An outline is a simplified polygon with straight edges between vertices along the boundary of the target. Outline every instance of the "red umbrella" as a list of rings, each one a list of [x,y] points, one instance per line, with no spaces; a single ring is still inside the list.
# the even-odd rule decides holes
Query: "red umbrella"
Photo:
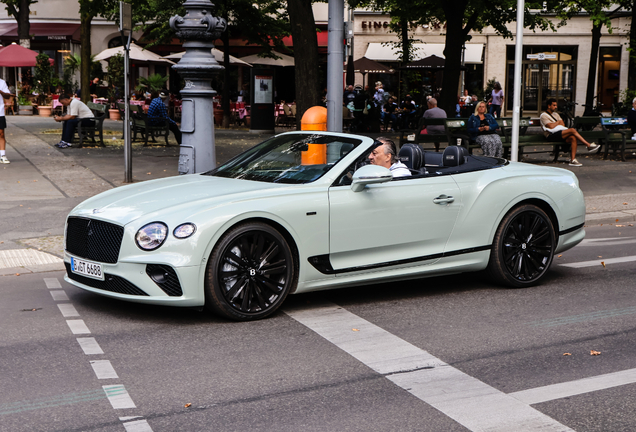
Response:
[[[31,67],[36,65],[36,57],[38,53],[16,44],[12,44],[8,46],[0,49],[0,67]]]

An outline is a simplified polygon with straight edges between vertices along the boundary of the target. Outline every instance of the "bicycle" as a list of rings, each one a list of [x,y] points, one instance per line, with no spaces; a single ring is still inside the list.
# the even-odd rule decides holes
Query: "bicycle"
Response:
[[[594,96],[592,105],[584,104],[583,107],[585,107],[585,111],[584,115],[587,116],[602,116],[602,108],[603,104],[598,101],[598,95]]]
[[[563,99],[564,106],[560,113],[566,127],[569,128],[573,127],[574,121],[574,117],[575,105],[579,105],[577,103],[570,101],[566,98]]]

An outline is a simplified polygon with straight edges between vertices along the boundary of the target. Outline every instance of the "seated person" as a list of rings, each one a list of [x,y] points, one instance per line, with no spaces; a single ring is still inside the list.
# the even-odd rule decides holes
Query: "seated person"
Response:
[[[600,146],[594,143],[589,143],[573,128],[566,128],[563,121],[557,112],[557,101],[553,98],[549,98],[546,102],[547,106],[545,112],[541,114],[540,119],[541,125],[544,131],[544,135],[549,142],[563,142],[569,144],[571,157],[569,164],[571,166],[583,166],[576,159],[577,142],[580,141],[587,146],[589,152],[593,153],[599,150]]]
[[[397,118],[395,112],[397,108],[396,99],[391,96],[387,102],[382,108],[381,117],[381,121],[388,127],[389,120],[393,123],[393,127],[397,129]],[[389,130],[391,129],[386,129]]]
[[[393,177],[398,177],[411,176],[411,173],[407,166],[398,160],[397,155],[397,149],[395,143],[387,137],[380,137],[376,140],[382,143],[373,149],[369,156],[369,162],[372,164],[385,167],[391,171]]]
[[[477,104],[474,114],[468,120],[467,125],[467,129],[470,135],[471,139],[476,141],[480,146],[485,156],[502,158],[503,154],[503,145],[499,136],[496,132],[498,124],[494,117],[487,112],[486,103],[482,101]]]
[[[153,91],[152,96],[153,98],[148,109],[147,115],[151,122],[151,124],[160,124],[159,120],[167,120],[170,131],[172,131],[178,144],[181,144],[182,135],[179,127],[174,120],[169,117],[164,100],[168,98],[168,90],[163,90],[160,92]]]
[[[443,119],[447,118],[446,112],[437,106],[437,99],[433,98],[429,98],[427,101],[427,105],[428,109],[424,112],[423,117],[425,119],[436,118]],[[424,128],[420,133],[424,133],[434,135],[445,135],[445,127],[442,125],[432,125]],[[440,145],[439,141],[434,143],[436,153],[439,152]]]
[[[632,109],[630,109],[628,114],[627,116],[628,124],[631,128],[632,136],[636,136],[636,98],[634,98],[632,104]]]
[[[55,145],[61,149],[71,147],[71,143],[78,123],[82,120],[82,125],[88,126],[92,123],[90,119],[94,118],[93,112],[81,100],[72,98],[67,94],[61,94],[58,101],[65,107],[67,107],[67,114],[63,116],[54,116],[54,120],[58,122],[64,122],[62,138],[60,142]]]

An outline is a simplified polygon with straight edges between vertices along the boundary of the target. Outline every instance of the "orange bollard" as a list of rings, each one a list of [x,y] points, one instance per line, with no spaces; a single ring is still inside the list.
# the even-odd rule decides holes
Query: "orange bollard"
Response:
[[[306,131],[327,131],[327,108],[320,106],[315,106],[308,109],[304,114],[301,120],[301,130]],[[327,164],[327,146],[324,144],[308,144],[308,150],[301,153],[301,165]]]

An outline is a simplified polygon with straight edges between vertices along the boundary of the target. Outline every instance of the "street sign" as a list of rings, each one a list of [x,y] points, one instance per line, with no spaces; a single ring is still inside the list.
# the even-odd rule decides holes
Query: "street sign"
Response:
[[[558,55],[554,54],[551,54],[539,53],[537,54],[527,54],[527,59],[545,60],[552,59],[556,59]]]

